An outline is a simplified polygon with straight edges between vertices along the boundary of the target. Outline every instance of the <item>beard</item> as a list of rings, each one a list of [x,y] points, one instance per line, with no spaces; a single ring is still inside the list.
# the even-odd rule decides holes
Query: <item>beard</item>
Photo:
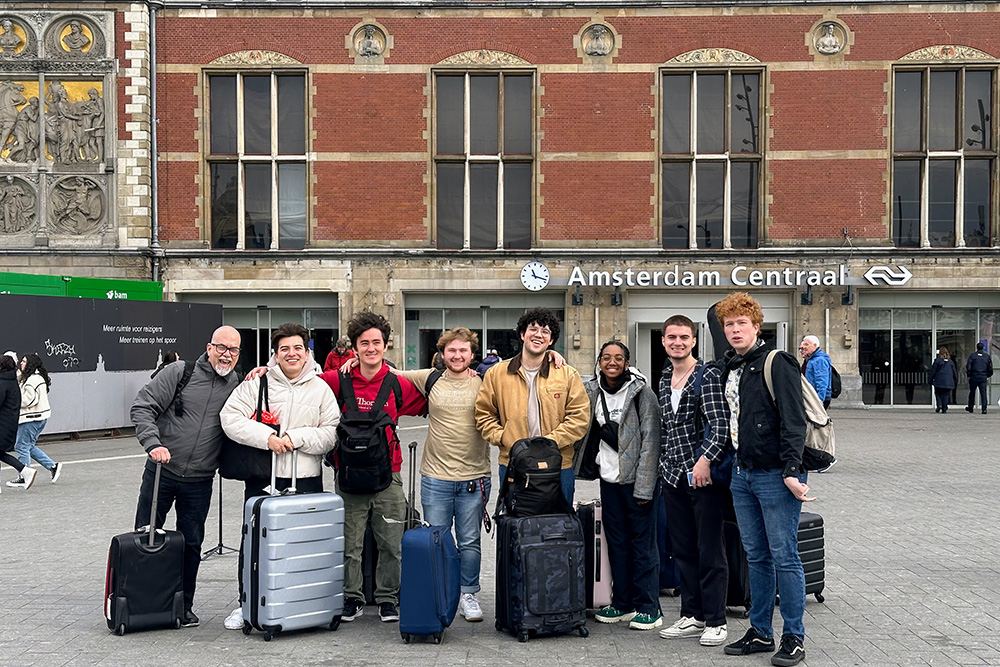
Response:
[[[221,377],[225,377],[234,370],[234,366],[230,364],[227,368],[217,364],[213,368],[217,374]]]

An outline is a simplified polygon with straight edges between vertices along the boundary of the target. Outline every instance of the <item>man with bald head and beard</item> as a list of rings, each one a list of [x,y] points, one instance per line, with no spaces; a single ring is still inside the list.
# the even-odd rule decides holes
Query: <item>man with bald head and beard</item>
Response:
[[[240,335],[234,327],[222,326],[215,330],[204,354],[195,361],[185,383],[186,361],[177,361],[164,367],[150,382],[140,389],[130,411],[137,439],[149,456],[144,469],[135,518],[136,529],[147,524],[150,516],[156,463],[163,464],[156,510],[156,525],[161,528],[171,505],[176,509],[176,529],[184,535],[184,611],[182,627],[198,626],[199,620],[192,609],[206,520],[210,505],[213,480],[217,470],[224,433],[219,416],[222,408],[239,381],[234,369],[240,353]]]

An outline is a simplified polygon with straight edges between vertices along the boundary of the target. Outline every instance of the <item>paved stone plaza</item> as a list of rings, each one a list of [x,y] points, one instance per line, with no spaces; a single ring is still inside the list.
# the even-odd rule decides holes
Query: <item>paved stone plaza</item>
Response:
[[[719,648],[701,648],[695,640],[663,640],[657,634],[590,622],[590,638],[574,636],[534,639],[525,645],[493,629],[495,539],[484,536],[483,605],[487,621],[473,625],[458,617],[441,644],[403,645],[396,624],[380,624],[374,608],[337,631],[319,630],[283,635],[266,644],[259,633],[248,636],[223,629],[223,620],[236,603],[236,555],[212,556],[202,566],[195,606],[201,627],[112,636],[101,613],[107,550],[110,537],[131,528],[143,459],[134,437],[42,443],[45,451],[67,465],[56,486],[41,476],[29,492],[3,487],[0,593],[0,665],[374,665],[769,665],[768,655],[729,657]],[[830,473],[809,479],[819,500],[808,507],[826,518],[827,584],[825,605],[810,598],[805,614],[807,665],[1000,665],[1000,543],[995,517],[997,415],[969,415],[958,406],[944,416],[928,410],[835,411],[839,463]],[[224,483],[224,543],[239,546],[242,484]],[[426,431],[420,420],[405,418],[401,438],[421,442]],[[213,503],[205,549],[218,542],[218,507]],[[665,597],[661,601],[668,624],[678,615],[679,600]],[[744,618],[729,617],[730,637],[740,637],[747,626]],[[579,484],[576,498],[596,497],[596,484]],[[11,479],[14,471],[4,466],[2,481]]]

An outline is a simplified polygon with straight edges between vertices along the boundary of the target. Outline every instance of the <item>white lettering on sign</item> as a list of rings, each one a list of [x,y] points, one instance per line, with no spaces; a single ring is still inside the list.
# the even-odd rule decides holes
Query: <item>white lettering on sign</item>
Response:
[[[720,272],[712,270],[693,271],[680,269],[677,264],[672,269],[665,271],[653,271],[641,270],[636,272],[632,268],[610,271],[591,271],[585,274],[579,266],[574,266],[567,285],[620,287],[657,287],[661,286],[674,287],[712,287],[722,285],[722,280]]]

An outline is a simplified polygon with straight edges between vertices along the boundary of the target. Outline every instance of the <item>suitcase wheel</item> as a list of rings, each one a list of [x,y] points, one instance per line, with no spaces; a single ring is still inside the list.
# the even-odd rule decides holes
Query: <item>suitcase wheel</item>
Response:
[[[402,640],[403,640],[405,644],[409,644],[411,642],[412,638],[410,634],[408,633],[401,633]]]
[[[176,629],[180,629],[181,627],[181,618],[176,618],[174,624],[174,628]]]
[[[329,626],[330,631],[336,631],[339,627],[341,623],[341,616],[337,615],[339,616],[334,617]]]
[[[272,634],[269,631],[264,634],[263,638],[265,642],[270,642],[272,638]]]
[[[250,635],[252,631],[252,626],[248,621],[244,621],[242,629],[243,634],[246,635]]]
[[[517,637],[518,641],[522,643],[527,642],[529,638],[529,634],[527,630],[523,630],[517,633]]]
[[[126,629],[124,624],[120,624],[115,631],[116,636],[123,636],[125,633]]]
[[[580,637],[585,638],[589,636],[589,631],[586,627],[582,626],[578,629],[578,630]]]
[[[442,634],[440,633],[434,633],[433,637],[435,645],[436,644],[440,644],[442,641]]]
[[[816,593],[815,596],[817,602],[822,603],[825,601],[825,597],[820,593]]]
[[[497,631],[501,631],[501,624],[498,618],[495,622],[495,628]]]

